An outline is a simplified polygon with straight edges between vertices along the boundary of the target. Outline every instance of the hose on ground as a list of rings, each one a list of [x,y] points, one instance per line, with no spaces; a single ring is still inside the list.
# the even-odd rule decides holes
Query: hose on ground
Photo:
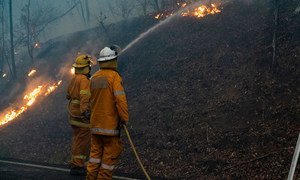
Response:
[[[147,179],[147,180],[151,180],[151,179],[143,165],[141,161],[134,145],[132,141],[131,137],[127,128],[126,125],[123,124],[123,128],[124,128],[126,134],[132,149],[139,164],[143,172]]]

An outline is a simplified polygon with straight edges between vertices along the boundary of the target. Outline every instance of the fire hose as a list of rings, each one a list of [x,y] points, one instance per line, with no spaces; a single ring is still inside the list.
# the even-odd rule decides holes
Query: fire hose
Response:
[[[134,145],[129,132],[126,125],[124,124],[123,123],[123,127],[125,131],[125,135],[126,134],[130,144],[131,148],[132,149],[137,160],[143,172],[147,179],[147,180],[151,180],[151,179],[143,165],[141,161]],[[69,113],[72,117],[81,118],[85,117],[83,116],[78,116],[74,115],[70,112],[69,108],[67,108]]]
[[[144,174],[148,180],[152,180],[151,179],[143,165],[141,161],[134,145],[132,141],[131,137],[127,128],[125,124],[123,124],[123,127],[124,129],[130,144],[136,158]]]

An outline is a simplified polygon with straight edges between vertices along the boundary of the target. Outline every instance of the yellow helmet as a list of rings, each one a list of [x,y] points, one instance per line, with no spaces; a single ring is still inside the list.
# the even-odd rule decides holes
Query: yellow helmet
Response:
[[[86,67],[91,65],[92,57],[88,55],[79,55],[76,59],[74,64],[72,66],[75,68],[81,68]]]

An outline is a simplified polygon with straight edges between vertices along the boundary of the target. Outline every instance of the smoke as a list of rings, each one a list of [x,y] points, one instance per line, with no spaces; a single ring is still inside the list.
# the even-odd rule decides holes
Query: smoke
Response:
[[[16,97],[16,95],[20,93],[20,90],[24,89],[22,88],[22,84],[20,83],[15,83],[14,86],[14,88],[11,88],[10,92],[9,90],[9,94],[7,94],[4,96],[2,96],[1,104],[7,104],[7,102],[8,102],[12,99]]]

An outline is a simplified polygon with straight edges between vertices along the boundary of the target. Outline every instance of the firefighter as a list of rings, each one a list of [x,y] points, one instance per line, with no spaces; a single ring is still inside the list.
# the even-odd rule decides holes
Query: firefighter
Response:
[[[123,149],[123,145],[120,139],[120,124],[126,124],[128,121],[128,110],[126,97],[122,83],[122,79],[117,70],[117,61],[118,53],[115,47],[106,47],[100,51],[100,58],[97,60],[101,69],[93,75],[91,79],[91,141],[90,158],[87,167],[87,180],[104,179],[112,179],[112,173],[117,161],[117,160]]]
[[[89,152],[90,142],[90,106],[89,102],[91,94],[90,91],[90,80],[89,80],[91,68],[91,57],[87,55],[79,55],[76,59],[75,63],[72,65],[75,69],[75,75],[71,81],[68,87],[67,92],[67,98],[69,101],[68,109],[69,113],[69,122],[72,128],[73,132],[73,137],[71,150],[72,154],[70,166],[71,166],[70,175],[83,175],[87,173],[84,166],[87,156]]]

